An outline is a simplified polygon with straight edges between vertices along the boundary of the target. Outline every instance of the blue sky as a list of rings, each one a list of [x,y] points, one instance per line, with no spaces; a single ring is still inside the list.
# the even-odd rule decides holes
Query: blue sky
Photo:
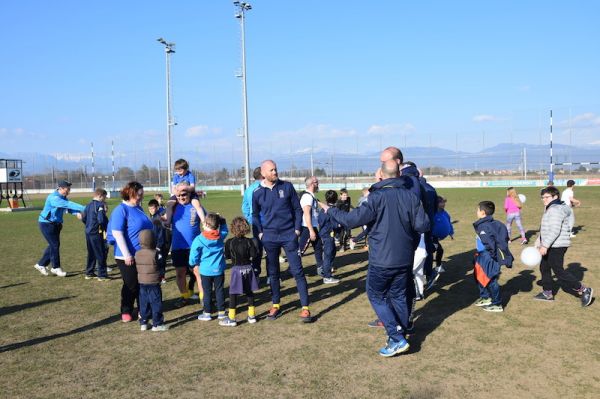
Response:
[[[312,1],[294,2],[255,0],[246,18],[247,66],[250,133],[253,163],[264,157],[305,151],[312,146],[321,151],[371,152],[387,145],[428,146],[475,151],[503,142],[547,143],[549,109],[554,109],[555,141],[580,145],[600,144],[600,23],[600,3],[595,1],[401,1]],[[240,65],[240,32],[232,1],[61,1],[3,0],[0,4],[0,33],[3,38],[0,81],[0,153],[31,151],[54,154],[87,154],[92,140],[98,153],[108,152],[113,139],[118,152],[165,159],[165,67],[163,47],[155,40],[161,36],[177,45],[172,60],[173,108],[178,125],[174,131],[174,154],[195,149],[202,158],[242,158],[242,139],[237,136],[241,125],[241,81],[234,76]]]

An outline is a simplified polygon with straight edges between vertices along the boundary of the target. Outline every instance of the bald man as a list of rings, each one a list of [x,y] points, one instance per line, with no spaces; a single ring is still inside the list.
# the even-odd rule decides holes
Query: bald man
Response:
[[[282,247],[288,257],[289,269],[295,279],[302,308],[300,319],[304,322],[311,322],[312,318],[309,309],[309,299],[307,283],[302,266],[299,254],[298,237],[301,231],[303,213],[297,193],[292,184],[278,178],[277,166],[273,160],[264,160],[261,165],[261,174],[264,178],[259,186],[253,193],[252,201],[253,207],[252,217],[253,223],[267,255],[267,269],[270,280],[272,299],[272,306],[267,317],[270,320],[276,320],[280,315],[280,272],[279,255]]]
[[[389,338],[386,346],[379,350],[381,356],[389,357],[406,351],[409,347],[405,334],[410,322],[410,311],[407,292],[412,285],[412,269],[416,245],[419,235],[429,229],[429,221],[418,198],[404,187],[402,180],[397,177],[398,165],[395,160],[390,159],[383,163],[381,169],[383,180],[372,185],[368,201],[348,213],[321,203],[321,205],[327,214],[336,221],[349,229],[366,224],[369,228],[369,264],[367,278],[367,294],[372,307],[385,328]]]

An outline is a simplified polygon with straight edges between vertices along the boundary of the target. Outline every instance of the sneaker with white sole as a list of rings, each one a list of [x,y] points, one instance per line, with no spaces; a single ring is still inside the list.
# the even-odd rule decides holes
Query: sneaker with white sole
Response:
[[[400,339],[400,341],[395,341],[390,338],[387,343],[387,345],[379,350],[379,353],[381,356],[388,357],[394,356],[400,353],[405,352],[409,349],[409,343],[403,338]]]
[[[42,275],[47,276],[48,276],[48,272],[47,268],[38,264],[34,265],[34,268],[39,271]]]
[[[247,318],[247,322],[251,324],[253,324],[257,322],[256,317],[254,316],[248,316]]]
[[[51,268],[50,271],[51,273],[56,275],[57,276],[62,277],[66,277],[67,273],[66,272],[62,270],[63,269],[59,267],[57,268]]]
[[[473,304],[476,306],[481,307],[488,306],[492,304],[492,302],[491,298],[480,298]]]
[[[152,327],[151,331],[155,332],[159,332],[168,331],[168,326],[164,324],[156,326],[154,326]]]
[[[147,323],[144,323],[140,324],[140,330],[142,331],[146,331],[150,328],[149,327]]]
[[[224,320],[228,318],[226,314],[224,313],[226,312],[218,312],[218,319],[219,321]]]
[[[326,284],[336,284],[340,282],[340,280],[332,277],[326,277],[323,279],[323,283]]]
[[[500,305],[495,305],[491,304],[487,306],[483,306],[482,309],[489,312],[503,312],[503,307]]]
[[[233,327],[237,326],[237,324],[236,320],[233,320],[227,317],[219,321],[219,324],[220,326]]]
[[[582,291],[581,296],[581,303],[582,307],[586,307],[590,305],[592,301],[593,297],[593,290],[591,287],[587,287]]]
[[[212,317],[210,313],[203,312],[203,313],[198,316],[198,320],[203,321],[211,321],[212,319]]]
[[[354,250],[356,245],[356,242],[355,241],[351,239],[350,241],[349,239],[349,244],[350,250]]]

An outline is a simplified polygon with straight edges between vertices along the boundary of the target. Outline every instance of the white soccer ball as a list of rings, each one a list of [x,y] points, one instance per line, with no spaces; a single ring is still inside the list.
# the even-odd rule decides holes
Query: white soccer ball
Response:
[[[529,267],[534,267],[540,264],[542,257],[537,248],[533,247],[526,247],[521,253],[520,259],[523,264]]]
[[[520,203],[525,203],[527,199],[525,195],[523,194],[518,194],[519,200],[522,202]]]

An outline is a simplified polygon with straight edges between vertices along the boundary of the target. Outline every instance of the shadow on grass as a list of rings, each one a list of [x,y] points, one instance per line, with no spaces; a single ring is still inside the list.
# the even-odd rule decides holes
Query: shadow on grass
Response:
[[[445,262],[446,270],[439,278],[437,285],[434,289],[438,295],[424,303],[422,307],[418,308],[414,311],[415,325],[415,329],[416,333],[410,336],[410,353],[419,352],[423,343],[429,334],[441,325],[444,321],[455,313],[470,306],[478,296],[478,290],[475,281],[471,275],[467,275],[473,268],[473,259],[474,251],[467,251],[449,257],[447,262]]]
[[[80,333],[110,324],[120,320],[120,315],[113,315],[103,319],[74,329],[69,331],[36,338],[11,344],[0,346],[0,353],[11,351],[40,344],[57,339]]]
[[[74,298],[74,296],[68,296],[64,297],[47,299],[39,301],[8,306],[0,308],[0,316],[4,316],[13,313],[18,312],[23,310],[40,306],[61,301],[68,299]]]
[[[9,288],[22,285],[29,284],[29,282],[19,282],[21,283],[17,283],[9,284],[4,286],[0,286],[0,289]]]
[[[308,288],[311,304],[317,303],[324,299],[349,291],[350,293],[342,299],[317,313],[313,315],[313,322],[317,320],[327,313],[347,303],[365,292],[365,284],[367,265],[355,269],[343,271],[347,265],[361,263],[367,260],[368,256],[368,252],[345,252],[341,255],[336,257],[334,263],[335,272],[334,277],[342,280],[337,284],[324,284],[320,277],[315,281],[308,283]],[[300,309],[301,305],[298,299],[296,300],[281,306],[282,315]],[[295,282],[292,276],[292,286],[285,288],[281,290],[281,299],[288,295],[294,295],[298,298],[297,289]],[[312,265],[304,268],[305,275],[312,276],[317,276],[316,265]],[[351,279],[350,277],[357,274],[364,274],[356,279]]]
[[[533,289],[533,284],[536,278],[534,274],[533,270],[521,270],[518,275],[514,277],[509,280],[505,284],[501,286],[501,290],[503,302],[503,306],[506,308],[512,297],[520,292],[531,292]]]

